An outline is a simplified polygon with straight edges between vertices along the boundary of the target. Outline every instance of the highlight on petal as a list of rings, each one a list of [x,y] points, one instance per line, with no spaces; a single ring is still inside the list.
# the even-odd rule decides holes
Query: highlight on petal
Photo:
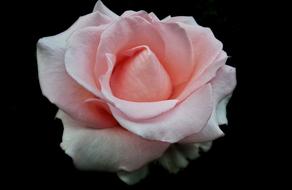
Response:
[[[220,101],[217,106],[216,111],[216,118],[218,122],[219,125],[228,124],[228,122],[226,114],[226,108],[229,101],[232,95],[231,94],[227,96]]]
[[[99,44],[100,36],[104,29],[104,26],[100,26],[98,27],[87,27],[76,32],[73,35],[69,40],[66,52],[65,53],[65,64],[66,70],[70,75],[73,78],[81,85],[89,91],[96,95],[97,97],[101,97],[99,86],[96,84],[95,80],[94,71],[93,71],[96,64],[96,52]]]
[[[121,58],[122,60],[117,63],[111,77],[111,88],[114,95],[119,98],[130,101],[141,102],[148,102],[165,100],[169,98],[172,92],[172,85],[169,77],[167,73],[157,58],[150,49],[146,46],[139,46],[126,51],[122,54],[127,54]]]
[[[133,17],[133,16],[137,17],[141,17],[150,23],[156,23],[160,21],[158,17],[152,12],[148,14],[147,12],[142,10],[143,11],[136,11],[128,10],[130,11],[126,11],[120,16],[123,17]]]
[[[100,76],[101,91],[103,95],[104,99],[108,104],[113,106],[116,109],[122,112],[127,118],[135,120],[142,120],[147,119],[158,116],[159,115],[163,113],[168,111],[174,107],[176,106],[177,100],[166,100],[154,102],[134,102],[121,99],[118,98],[114,96],[111,90],[110,84],[110,80],[112,73],[113,69],[113,65],[114,65],[116,60],[114,56],[110,54],[106,54],[107,61],[108,67],[108,71],[101,78]]]
[[[101,18],[99,13],[93,13],[88,15],[81,17],[67,30],[57,35],[48,37],[41,38],[38,42],[37,47],[37,56],[38,72],[40,84],[43,95],[47,97],[51,102],[55,104],[61,109],[73,117],[84,122],[89,125],[96,127],[104,127],[109,125],[101,125],[101,121],[96,119],[96,113],[100,110],[95,107],[85,103],[88,98],[94,98],[93,94],[89,92],[81,86],[73,79],[68,74],[65,68],[64,57],[67,45],[67,41],[74,32],[88,26],[96,25],[98,21],[105,24],[104,20]]]
[[[149,171],[148,166],[145,166],[137,170],[131,172],[121,171],[117,172],[118,177],[124,182],[129,185],[133,185],[137,183],[143,179],[148,175]]]
[[[216,119],[215,110],[216,109],[214,109],[211,116],[206,125],[207,126],[204,126],[202,130],[197,133],[192,134],[183,139],[178,143],[182,144],[197,143],[214,140],[224,135],[223,131],[220,128],[218,123]]]
[[[113,12],[103,4],[101,0],[98,0],[94,7],[93,12],[96,12],[97,11],[113,19],[117,19],[119,16]]]
[[[212,87],[213,91],[213,111],[211,117],[206,125],[199,133],[195,133],[187,137],[180,141],[180,143],[194,143],[208,141],[213,140],[225,134],[222,131],[218,125],[227,123],[226,112],[226,106],[234,89],[236,85],[235,68],[225,65],[218,70],[215,78],[211,82]]]
[[[162,142],[146,140],[129,132],[121,127],[117,127],[101,129],[94,129],[85,127],[80,123],[74,120],[62,111],[58,111],[57,117],[61,119],[63,123],[64,129],[61,147],[73,160],[76,167],[83,170],[89,170],[112,171],[116,172],[121,170],[130,172],[137,170],[152,161],[160,157],[170,144]]]
[[[158,116],[147,120],[139,121],[132,120],[127,117],[120,111],[111,105],[109,105],[113,115],[120,124],[123,127],[134,133],[143,137],[147,139],[163,141],[173,143],[177,142],[184,138],[190,134],[198,133],[207,123],[211,115],[213,107],[212,98],[212,90],[210,85],[205,85],[195,92],[184,101],[179,104],[173,109]]]
[[[156,13],[151,12],[147,15],[150,17],[152,21],[158,22],[161,20],[154,14]]]
[[[161,21],[163,22],[172,23],[178,23],[176,22],[181,23],[188,24],[194,26],[198,25],[194,18],[191,16],[177,16],[173,17],[169,16],[165,18]]]
[[[218,71],[215,78],[211,81],[212,87],[214,91],[214,96],[215,102],[217,102],[218,103],[216,109],[216,118],[219,124],[225,124],[227,123],[226,112],[226,107],[229,101],[237,82],[236,79],[236,72],[235,68],[227,65],[221,67]]]

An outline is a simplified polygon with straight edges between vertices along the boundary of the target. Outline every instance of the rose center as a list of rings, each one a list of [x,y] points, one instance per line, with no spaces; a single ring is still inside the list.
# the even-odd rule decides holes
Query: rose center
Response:
[[[117,97],[123,99],[131,101],[141,102],[158,101],[164,100],[169,98],[172,92],[172,86],[170,78],[168,74],[163,67],[155,55],[148,47],[144,46],[140,46],[124,51],[118,60],[114,70],[112,74],[111,81],[111,86],[113,94]]]

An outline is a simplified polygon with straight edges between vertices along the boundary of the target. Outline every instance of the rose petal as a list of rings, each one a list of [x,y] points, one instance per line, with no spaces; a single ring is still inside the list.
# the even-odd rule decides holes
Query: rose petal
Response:
[[[193,25],[193,26],[197,25],[197,22],[195,20],[192,16],[177,16],[173,17],[169,16],[165,18],[161,21],[164,22],[171,23],[175,23],[177,22],[186,24]]]
[[[114,95],[119,98],[126,100],[138,102],[148,102],[166,100],[170,96],[172,91],[172,87],[170,79],[168,75],[162,66],[159,61],[150,49],[146,46],[138,46],[123,53],[128,55],[124,56],[122,61],[117,64],[113,73],[111,77],[111,88]]]
[[[180,143],[192,143],[208,141],[216,139],[224,134],[220,128],[219,129],[219,124],[223,124],[227,123],[226,112],[226,106],[234,89],[236,85],[235,68],[225,65],[218,70],[216,76],[211,83],[213,90],[213,97],[214,101],[213,110],[211,117],[208,122],[208,123],[201,131],[183,139]]]
[[[173,85],[176,86],[189,80],[190,77],[193,72],[194,67],[194,63],[192,60],[192,45],[190,40],[184,29],[176,23],[164,23],[160,22],[162,23],[157,24],[157,29],[158,29],[163,40],[165,45],[165,57],[161,62],[164,66],[172,80]]]
[[[113,115],[122,126],[130,131],[147,139],[163,141],[173,143],[179,141],[188,135],[196,133],[200,131],[206,124],[211,115],[213,107],[212,102],[212,90],[210,85],[205,85],[190,96],[186,100],[182,102],[173,109],[158,116],[151,119],[140,121],[135,121],[128,118],[121,112],[113,106],[109,105]]]
[[[61,146],[68,155],[72,158],[74,163],[77,168],[85,170],[93,170],[116,171],[122,170],[127,171],[134,171],[147,164],[147,163],[160,157],[168,146],[168,143],[147,140],[133,134],[119,127],[100,129],[87,128],[67,115],[63,112],[59,111],[57,117],[62,120],[64,128],[63,138]]]
[[[98,63],[95,67],[95,71],[96,81],[99,81],[99,78],[108,70],[107,65],[107,61],[106,54],[118,55],[119,53],[127,50],[134,47],[143,45],[148,46],[151,50],[161,61],[164,56],[163,52],[164,50],[164,44],[159,34],[153,25],[143,18],[139,16],[132,16],[130,17],[122,17],[111,25],[102,33],[99,46],[96,54],[97,58],[96,59]]]
[[[113,19],[117,19],[119,16],[113,12],[104,5],[101,0],[98,0],[95,5],[93,11],[94,12],[98,11],[99,12]]]
[[[202,130],[197,133],[195,133],[181,140],[179,143],[184,144],[194,143],[198,143],[208,141],[214,140],[224,135],[223,131],[220,128],[216,119],[215,110],[212,113],[212,114],[206,125],[207,126],[204,126]]]
[[[151,12],[147,15],[152,19],[152,21],[158,22],[161,20],[154,14],[156,13]]]
[[[96,116],[100,110],[95,106],[91,106],[83,101],[87,99],[95,96],[86,90],[72,79],[67,73],[65,69],[64,58],[65,51],[67,44],[67,40],[75,31],[88,26],[96,25],[96,21],[102,21],[99,13],[93,13],[79,18],[69,29],[62,33],[54,36],[42,38],[38,41],[37,48],[37,54],[39,78],[41,88],[43,93],[51,102],[55,104],[61,109],[73,117],[95,127],[104,127],[108,126],[106,120],[104,124],[100,124],[105,120],[98,120]]]
[[[233,67],[226,65],[222,66],[217,72],[216,76],[211,82],[214,93],[214,99],[218,104],[217,103],[216,115],[216,119],[220,122],[224,116],[224,119],[227,123],[226,114],[226,106],[234,89],[236,85],[236,69]]]
[[[161,18],[161,22],[166,22],[172,17],[170,15],[166,17],[162,19]]]
[[[148,166],[144,166],[146,167],[142,167],[142,168],[132,172],[121,171],[120,170],[117,174],[120,179],[124,182],[129,185],[133,185],[137,183],[141,180],[145,178],[148,175],[149,171]]]
[[[168,100],[153,102],[134,102],[121,99],[117,98],[118,97],[113,96],[110,86],[110,80],[111,74],[113,70],[113,66],[115,62],[115,56],[108,54],[106,54],[107,62],[108,66],[108,70],[105,75],[100,78],[101,88],[102,93],[105,99],[104,100],[106,101],[124,114],[129,118],[134,120],[138,120],[147,119],[154,117],[172,109],[176,104],[178,100]]]
[[[211,147],[212,143],[213,142],[205,142],[203,143],[180,144],[172,144],[159,160],[159,163],[166,169],[171,173],[176,173],[187,166],[189,164],[188,160],[192,160],[196,159],[201,156],[200,155],[201,151],[207,152]]]
[[[65,66],[68,73],[73,78],[81,85],[89,91],[96,95],[97,97],[101,97],[99,86],[96,83],[93,69],[94,69],[96,62],[96,51],[99,44],[100,36],[104,29],[104,26],[100,26],[98,27],[88,27],[75,32],[73,36],[69,39],[67,49],[65,55]]]
[[[152,12],[148,14],[147,12],[142,10],[143,11],[135,11],[129,10],[131,11],[126,11],[120,16],[123,17],[127,17],[136,16],[141,17],[151,23],[159,22],[160,21],[158,17]]]
[[[108,105],[99,99],[95,98],[89,98],[85,100],[84,105],[85,103],[90,111],[91,112],[80,112],[80,114],[83,114],[85,119],[87,117],[94,118],[95,123],[89,123],[90,120],[84,122],[86,123],[88,127],[98,128],[102,128],[113,127],[118,125],[116,120],[113,117],[109,109]]]
[[[200,25],[193,26],[182,23],[177,23],[184,29],[191,41],[192,45],[192,55],[193,55],[192,59],[194,64],[195,64],[194,69],[192,73],[192,76],[188,82],[188,83],[183,84],[177,88],[173,94],[172,98],[177,98],[180,100],[182,100],[202,85],[210,80],[214,77],[216,72],[218,68],[224,64],[226,60],[223,60],[227,57],[224,51],[222,51],[222,43],[216,39],[210,29],[199,26]]]
[[[159,157],[159,163],[167,170],[171,173],[176,173],[181,169],[186,168],[189,163],[185,156],[174,146],[176,145],[172,145],[172,146],[168,148],[168,149],[163,155],[160,159]]]
[[[231,94],[229,95],[224,98],[217,104],[216,111],[216,118],[218,122],[219,125],[228,124],[226,108],[229,101],[232,95]]]
[[[172,98],[175,98],[181,101],[185,99],[190,94],[196,90],[201,86],[205,84],[215,77],[216,73],[221,66],[225,65],[227,58],[228,58],[226,53],[223,51],[221,51],[221,52],[217,57],[215,61],[207,68],[205,70],[202,74],[198,75],[193,75],[189,82],[184,85],[180,86],[180,88],[176,88],[176,91],[173,93]]]

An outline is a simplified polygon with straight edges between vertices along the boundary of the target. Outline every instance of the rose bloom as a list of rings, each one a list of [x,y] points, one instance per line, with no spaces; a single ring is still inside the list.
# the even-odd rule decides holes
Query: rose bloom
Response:
[[[117,172],[119,177],[128,184],[133,184],[145,177],[148,171],[147,165],[157,159],[169,172],[175,172],[187,166],[189,160],[196,158],[199,154],[199,150],[209,150],[211,141],[223,135],[218,125],[227,123],[226,112],[226,106],[236,85],[235,68],[225,65],[228,56],[223,50],[223,44],[215,38],[211,30],[197,24],[193,17],[180,16],[176,17],[168,17],[162,20],[156,17],[154,13],[126,11],[120,17],[108,9],[102,2],[98,1],[92,13],[81,17],[67,30],[57,35],[43,38],[38,41],[37,48],[37,56],[40,85],[44,95],[59,108],[57,115],[63,122],[64,129],[61,147],[72,159],[77,168],[85,170],[96,170]]]

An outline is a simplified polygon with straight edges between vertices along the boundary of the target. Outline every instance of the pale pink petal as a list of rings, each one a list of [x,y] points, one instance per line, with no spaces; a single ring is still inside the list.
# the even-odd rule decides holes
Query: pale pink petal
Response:
[[[62,120],[64,127],[64,131],[61,146],[68,155],[72,158],[74,163],[77,168],[85,170],[118,171],[122,170],[127,171],[134,171],[142,167],[148,163],[160,157],[170,144],[157,141],[149,141],[135,135],[120,127],[97,129],[87,128],[64,113],[59,110],[57,117]]]
[[[205,126],[211,115],[213,107],[212,104],[212,92],[211,85],[205,85],[195,92],[182,102],[173,109],[158,116],[151,119],[136,122],[138,121],[131,120],[124,115],[124,114],[114,107],[110,105],[110,108],[114,116],[120,124],[122,126],[130,131],[147,139],[163,141],[173,143],[177,142],[189,135],[199,132]]]
[[[158,22],[161,20],[152,12],[151,12],[147,15],[152,19],[150,20]]]
[[[219,69],[217,73],[215,78],[211,82],[214,93],[214,99],[216,103],[217,101],[216,112],[216,120],[217,120],[219,124],[227,124],[226,111],[226,107],[229,101],[234,89],[236,85],[236,72],[235,68],[227,65],[225,65]]]
[[[96,52],[99,44],[100,36],[104,29],[104,26],[97,27],[88,27],[80,30],[74,33],[68,42],[67,49],[65,53],[65,66],[67,71],[70,75],[73,78],[81,85],[89,91],[96,95],[97,97],[101,96],[99,88],[96,83],[94,73],[94,69],[96,62]]]
[[[218,69],[224,65],[225,65],[227,58],[228,58],[226,53],[223,51],[221,51],[221,52],[216,58],[212,64],[210,64],[208,68],[206,68],[202,74],[198,75],[193,75],[189,82],[184,85],[180,86],[182,88],[176,88],[176,91],[173,93],[172,98],[176,98],[181,101],[185,99],[190,94],[214,78]]]
[[[192,143],[196,143],[208,141],[214,140],[224,135],[223,131],[220,128],[216,119],[215,110],[213,110],[212,114],[206,126],[204,126],[202,130],[197,133],[195,133],[181,140],[179,143],[185,144]]]
[[[116,64],[115,69],[111,77],[111,88],[114,95],[119,98],[126,100],[138,102],[148,102],[165,100],[169,98],[172,92],[172,85],[170,79],[168,75],[156,57],[147,46],[138,46],[127,51],[123,53],[127,55],[122,56],[123,61]]]
[[[218,125],[227,123],[226,112],[226,106],[236,85],[235,68],[225,65],[220,68],[217,72],[216,76],[211,82],[213,90],[213,111],[211,117],[208,122],[208,123],[201,131],[183,139],[180,143],[194,143],[208,141],[213,140],[225,134],[222,131]]]
[[[172,98],[176,98],[180,100],[180,101],[187,97],[191,93],[214,77],[217,70],[220,66],[224,65],[227,57],[225,52],[222,49],[222,43],[217,40],[210,29],[199,26],[200,25],[193,26],[181,23],[178,23],[186,32],[190,39],[192,43],[192,59],[194,64],[194,69],[192,73],[192,77],[190,79],[187,83],[182,84],[176,88],[173,94]]]
[[[165,55],[164,59],[160,60],[163,65],[169,74],[173,84],[176,88],[176,86],[189,80],[193,71],[195,63],[192,60],[192,45],[190,40],[185,30],[181,26],[176,23],[164,23],[160,22],[159,24],[155,24],[162,38],[165,45]]]
[[[119,16],[113,12],[103,4],[101,0],[98,0],[94,7],[93,12],[96,12],[97,11],[113,19],[117,19]]]
[[[169,16],[165,18],[161,21],[163,22],[172,23],[172,22],[174,23],[179,22],[177,23],[182,23],[192,25],[194,26],[198,24],[197,23],[193,17],[191,16],[177,16],[173,17]]]
[[[64,32],[54,36],[42,38],[38,41],[37,48],[37,54],[39,78],[41,88],[43,93],[51,102],[55,104],[61,109],[73,117],[77,119],[85,122],[89,125],[96,127],[102,127],[109,126],[105,123],[101,125],[102,119],[101,121],[97,119],[95,114],[99,112],[99,108],[90,105],[84,102],[86,99],[95,97],[94,95],[86,90],[72,79],[67,73],[65,69],[64,57],[68,39],[75,31],[89,26],[96,25],[98,21],[106,21],[101,18],[99,13],[93,13],[79,18],[69,29]]]
[[[122,17],[129,17],[134,15],[138,12],[136,11],[130,10],[128,10],[124,12],[123,13],[121,16]],[[146,12],[144,11],[138,11],[139,12]]]
[[[95,67],[95,71],[96,81],[99,81],[100,76],[104,74],[108,70],[107,66],[106,53],[117,55],[128,49],[138,46],[144,45],[149,47],[159,60],[162,60],[164,56],[164,44],[159,34],[156,29],[153,25],[143,18],[139,16],[132,16],[130,17],[122,17],[107,28],[102,34],[100,40],[100,44],[97,51],[96,57],[97,63]]]
[[[147,12],[142,10],[143,11],[133,11],[129,10],[131,11],[126,11],[120,16],[123,17],[127,17],[136,16],[144,18],[146,20],[151,23],[159,22],[160,21],[158,17],[152,12],[148,14]]]
[[[218,40],[215,37],[211,30],[212,29],[202,27],[198,25],[194,26],[192,26],[184,24],[179,24],[184,28],[192,43],[193,51],[192,49],[193,55],[193,61],[196,63],[195,68],[193,75],[194,76],[198,76],[204,72],[208,68],[213,64],[216,59],[222,52],[223,44]]]
[[[95,98],[89,98],[85,100],[84,105],[85,103],[89,111],[87,112],[82,111],[84,110],[80,110],[79,114],[85,118],[89,118],[89,120],[85,120],[85,125],[86,123],[88,127],[99,128],[103,128],[112,127],[117,125],[117,121],[114,119],[109,109],[108,105],[99,99]],[[95,123],[89,123],[89,122],[91,118],[94,118]]]
[[[137,102],[129,101],[117,98],[112,93],[110,85],[110,80],[115,62],[115,56],[114,56],[110,54],[106,54],[107,62],[108,66],[108,70],[100,79],[101,86],[103,97],[104,95],[104,100],[119,110],[129,118],[136,120],[147,119],[154,117],[171,109],[176,105],[177,101],[176,99],[153,102]]]

